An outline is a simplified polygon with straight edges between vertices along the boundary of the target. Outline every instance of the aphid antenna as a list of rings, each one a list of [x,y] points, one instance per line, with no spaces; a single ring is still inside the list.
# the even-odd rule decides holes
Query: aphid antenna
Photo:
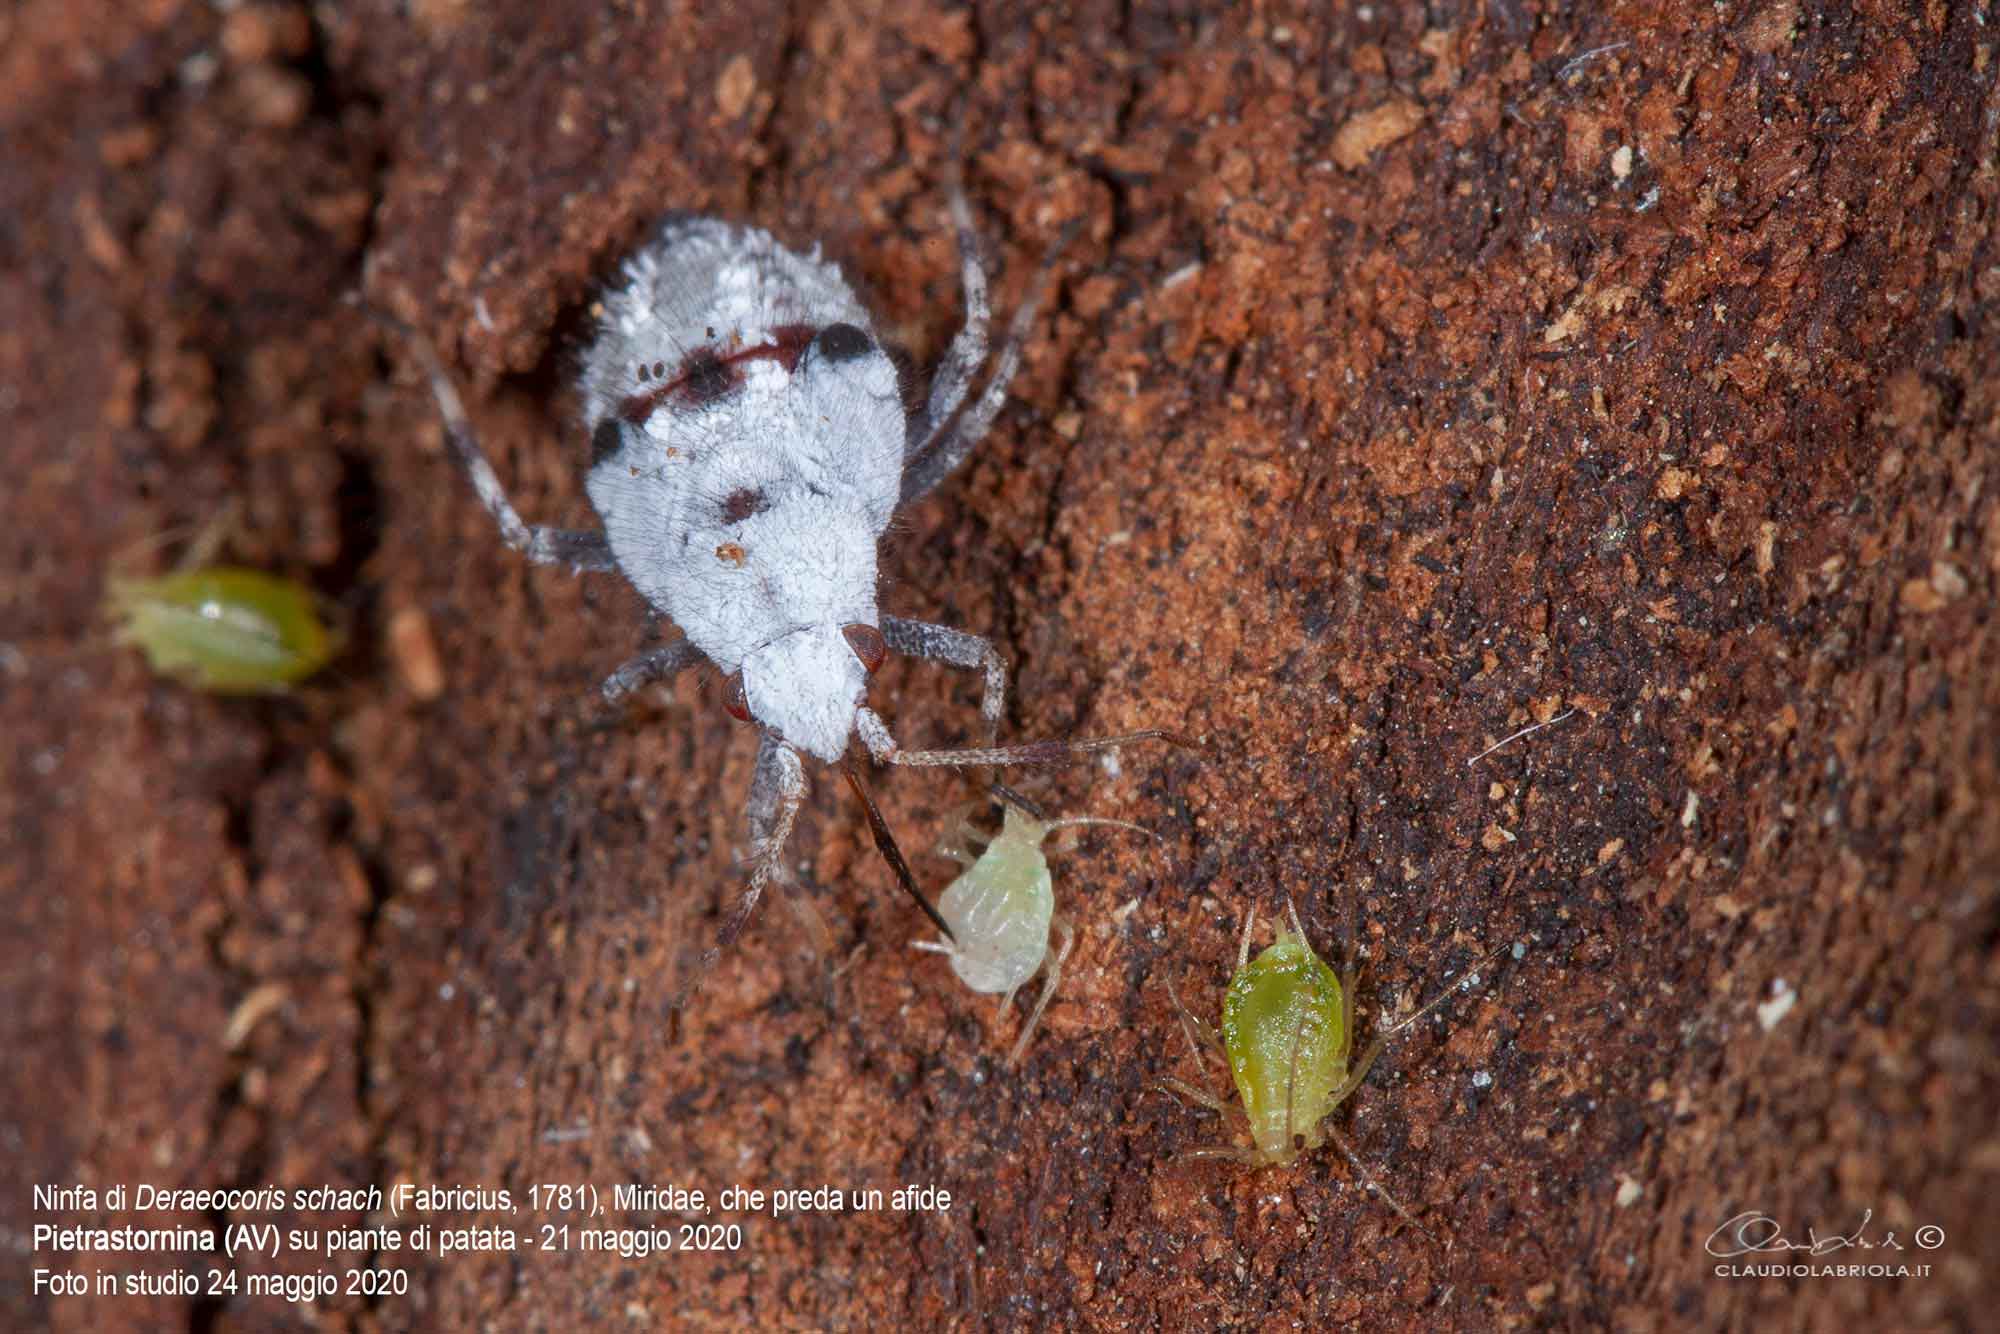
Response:
[[[1093,826],[1115,828],[1145,836],[1154,841],[1159,842],[1159,836],[1151,829],[1132,822],[1105,817],[1071,816],[1045,822],[1044,828],[1050,834],[1064,829]]]
[[[843,760],[840,767],[849,785],[862,804],[870,830],[879,853],[891,868],[901,886],[948,941],[956,945],[956,938],[942,916],[922,893],[888,826],[851,761]]]
[[[1387,1040],[1431,1013],[1452,997],[1454,993],[1467,985],[1472,978],[1512,945],[1512,941],[1504,941],[1469,968],[1464,976],[1446,985],[1443,990],[1409,1016],[1382,1029],[1378,1035],[1378,1042]]]
[[[1327,1134],[1345,1157],[1365,1188],[1379,1197],[1408,1225],[1414,1228],[1432,1242],[1448,1253],[1451,1246],[1442,1242],[1419,1222],[1411,1212],[1377,1180],[1338,1132],[1328,1127]]]
[[[1132,822],[1105,817],[1083,816],[1065,816],[1051,819],[1040,805],[1006,784],[996,781],[990,786],[991,795],[1001,804],[1015,807],[1042,825],[1045,836],[1070,828],[1095,826],[1115,828],[1143,835],[1157,843],[1161,838],[1154,830]]]
[[[1239,953],[1236,967],[1239,971],[1248,965],[1250,954],[1250,944],[1256,916],[1254,900],[1247,908],[1239,944]]]

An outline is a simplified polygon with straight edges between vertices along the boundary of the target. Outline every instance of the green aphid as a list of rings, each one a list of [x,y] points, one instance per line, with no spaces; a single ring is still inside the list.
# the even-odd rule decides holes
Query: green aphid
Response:
[[[155,671],[202,690],[224,694],[279,693],[323,668],[339,648],[340,636],[321,618],[317,596],[300,582],[251,569],[222,565],[205,565],[155,577],[109,577],[105,608],[114,621],[116,641],[137,645]],[[194,545],[204,555],[215,543],[206,539]]]
[[[1152,836],[1144,827],[1117,820],[1084,817],[1044,818],[1016,794],[1005,792],[1002,831],[986,836],[961,814],[954,828],[940,843],[937,850],[967,868],[940,894],[936,910],[952,930],[953,941],[914,941],[915,947],[945,954],[960,980],[975,993],[1004,995],[1003,1008],[1011,1004],[1015,992],[1039,970],[1045,975],[1041,992],[1007,1057],[1007,1065],[1017,1064],[1061,980],[1063,966],[1074,944],[1074,928],[1055,912],[1053,879],[1041,844],[1058,830],[1082,826],[1110,826]],[[1050,949],[1052,932],[1059,943]]]
[[[1264,1162],[1283,1162],[1322,1143],[1321,1122],[1365,1075],[1381,1044],[1373,1044],[1349,1074],[1348,1061],[1352,1032],[1342,982],[1299,932],[1280,930],[1273,944],[1235,972],[1224,997],[1221,1036],[1253,1140]]]
[[[1331,1126],[1331,1115],[1362,1082],[1386,1041],[1425,1016],[1451,995],[1449,990],[1404,1019],[1384,1029],[1354,1058],[1353,976],[1337,974],[1309,945],[1294,909],[1288,930],[1279,928],[1274,943],[1252,959],[1249,950],[1254,911],[1246,918],[1237,965],[1225,995],[1220,1032],[1174,1000],[1198,1057],[1205,1049],[1221,1055],[1231,1071],[1240,1104],[1233,1104],[1197,1086],[1169,1077],[1160,1087],[1243,1124],[1252,1143],[1192,1150],[1188,1157],[1228,1159],[1256,1167],[1284,1165],[1332,1140],[1368,1186],[1380,1194],[1405,1221],[1423,1230],[1406,1209],[1378,1185]]]

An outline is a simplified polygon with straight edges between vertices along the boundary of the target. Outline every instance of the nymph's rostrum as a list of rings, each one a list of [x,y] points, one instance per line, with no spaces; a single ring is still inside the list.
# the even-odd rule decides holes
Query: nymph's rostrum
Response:
[[[602,321],[582,364],[581,398],[592,451],[586,487],[603,531],[527,526],[508,500],[434,351],[416,338],[453,446],[508,544],[534,561],[623,574],[684,636],[625,664],[603,683],[609,702],[706,658],[723,673],[723,708],[762,733],[747,809],[752,856],[749,885],[675,1003],[677,1007],[742,928],[767,884],[784,880],[782,855],[807,788],[802,756],[844,766],[858,793],[863,789],[847,755],[855,735],[878,763],[906,766],[1053,764],[1164,732],[999,747],[1007,668],[987,640],[959,629],[879,613],[876,545],[899,507],[924,497],[967,456],[998,415],[1048,278],[1047,268],[1018,311],[981,394],[968,397],[975,374],[987,360],[988,294],[967,203],[955,187],[949,199],[960,248],[966,317],[915,412],[907,411],[895,367],[864,309],[832,264],[785,248],[764,231],[711,219],[675,216],[625,264],[619,282],[601,297]],[[869,679],[892,651],[983,673],[983,748],[906,750],[866,702]],[[886,825],[870,809],[871,827],[905,887],[943,927],[894,853]]]

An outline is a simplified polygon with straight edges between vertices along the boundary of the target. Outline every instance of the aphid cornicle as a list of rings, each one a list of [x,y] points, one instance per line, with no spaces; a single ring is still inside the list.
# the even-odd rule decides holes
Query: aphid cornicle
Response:
[[[1331,1140],[1360,1175],[1407,1222],[1423,1230],[1410,1213],[1380,1186],[1329,1123],[1329,1118],[1364,1079],[1386,1042],[1449,999],[1453,987],[1402,1020],[1381,1030],[1357,1058],[1349,1061],[1354,1044],[1353,975],[1340,976],[1313,950],[1293,908],[1289,930],[1280,927],[1272,944],[1252,959],[1249,950],[1255,912],[1247,913],[1236,967],[1224,997],[1220,1034],[1173,998],[1191,1046],[1219,1053],[1230,1069],[1240,1106],[1177,1078],[1161,1080],[1161,1088],[1227,1117],[1238,1116],[1248,1130],[1251,1146],[1222,1146],[1193,1150],[1188,1157],[1228,1159],[1259,1167],[1285,1164]],[[1474,971],[1499,954],[1495,949]]]
[[[747,810],[753,862],[748,886],[680,998],[739,932],[768,882],[785,883],[781,856],[807,788],[801,755],[844,765],[858,792],[859,778],[844,759],[856,734],[877,763],[917,767],[1052,763],[1160,733],[1000,747],[994,744],[1007,690],[1005,664],[987,640],[959,629],[879,614],[876,545],[897,509],[926,495],[964,459],[999,413],[1048,274],[1020,307],[983,392],[968,401],[968,389],[987,356],[988,294],[966,201],[954,183],[949,200],[959,244],[966,317],[915,412],[907,412],[895,366],[845,280],[816,253],[795,253],[759,229],[706,218],[673,217],[631,258],[601,300],[602,320],[582,363],[581,400],[592,454],[585,486],[603,531],[532,528],[519,518],[482,451],[456,394],[428,342],[415,338],[454,448],[507,543],[534,561],[623,574],[684,636],[617,669],[602,686],[611,702],[706,658],[723,673],[723,708],[762,732]],[[865,702],[868,679],[892,651],[983,672],[983,749],[906,751]],[[904,887],[936,918],[897,856],[890,856]],[[869,810],[877,843],[890,853],[888,828]]]
[[[1003,995],[1002,1008],[1010,1007],[1015,992],[1039,970],[1043,972],[1044,984],[1005,1061],[1010,1066],[1018,1063],[1061,981],[1063,967],[1074,945],[1074,928],[1055,912],[1054,883],[1042,845],[1049,836],[1069,827],[1108,826],[1152,836],[1144,827],[1123,821],[1092,817],[1044,818],[1013,793],[1003,795],[1003,826],[997,835],[982,835],[962,813],[937,850],[967,868],[938,896],[937,911],[951,929],[950,940],[913,942],[915,947],[945,954],[958,978],[975,993]]]

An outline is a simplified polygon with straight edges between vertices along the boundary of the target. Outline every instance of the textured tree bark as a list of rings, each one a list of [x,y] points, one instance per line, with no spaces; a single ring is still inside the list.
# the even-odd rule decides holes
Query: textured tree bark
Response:
[[[27,1269],[161,1273],[157,1258],[13,1252],[0,1321],[12,1328],[1159,1327],[1974,1327],[2000,1273],[2000,618],[2000,320],[1994,28],[1972,6],[1360,6],[730,6],[382,3],[319,7],[37,0],[0,23],[0,820],[2,1225],[164,1223],[110,1208],[34,1210],[33,1184],[506,1188],[429,1221],[519,1231],[519,1253],[363,1249],[238,1262],[239,1274],[407,1267],[409,1295],[37,1297]],[[531,567],[503,547],[447,453],[416,365],[349,300],[354,294],[436,338],[524,519],[584,527],[583,440],[568,378],[597,277],[667,209],[721,212],[827,248],[921,370],[957,329],[957,267],[942,185],[959,154],[1005,320],[1065,225],[1082,222],[994,435],[884,549],[884,610],[989,635],[1016,670],[1003,741],[1169,727],[1205,743],[1022,780],[1037,801],[1147,824],[1162,844],[1097,835],[1049,852],[1077,950],[1019,1070],[1001,1066],[1029,996],[1004,1017],[909,942],[927,935],[831,774],[817,771],[796,846],[835,955],[767,903],[674,1037],[663,1007],[740,887],[741,813],[757,745],[696,672],[613,711],[594,685],[656,635],[618,578]],[[1334,1123],[1376,1177],[1451,1247],[1399,1226],[1331,1147],[1266,1171],[1184,1157],[1230,1131],[1155,1085],[1203,1079],[1167,990],[1214,1019],[1245,910],[1292,901],[1323,954],[1360,957],[1363,1039],[1507,939],[1523,948],[1390,1047]],[[204,520],[233,497],[246,509],[231,559],[305,578],[343,612],[350,645],[331,672],[287,700],[215,700],[151,678],[98,620],[104,575],[138,540]],[[870,696],[910,745],[978,741],[978,679],[892,658]],[[632,1258],[534,1252],[542,1225],[676,1228],[739,1221],[741,1248]],[[873,787],[906,849],[927,847],[976,782],[884,771]],[[842,1190],[736,1216],[612,1200],[616,1185]],[[1839,1235],[1873,1247],[1720,1255],[1752,1211],[1798,1244]],[[1930,1267],[1920,1278],[1754,1277],[1775,1262]],[[608,1209],[593,1221],[530,1197],[541,1183],[594,1184]],[[175,1223],[273,1222],[229,1209]]]

